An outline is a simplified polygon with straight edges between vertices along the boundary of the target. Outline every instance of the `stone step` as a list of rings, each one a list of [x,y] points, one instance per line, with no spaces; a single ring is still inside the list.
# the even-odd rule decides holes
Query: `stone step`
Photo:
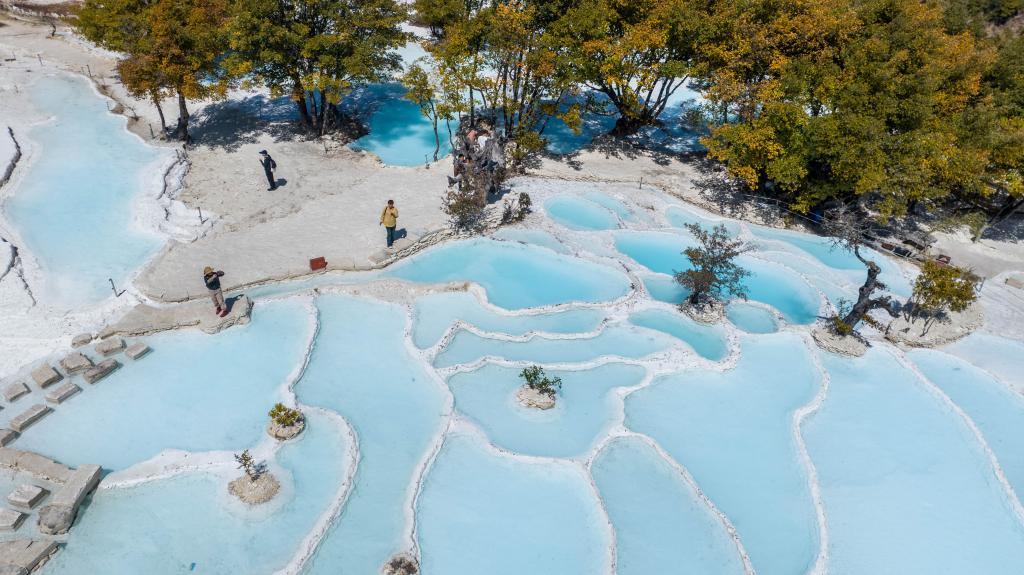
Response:
[[[27,516],[23,513],[16,510],[3,508],[5,509],[0,509],[0,532],[11,532],[16,530]]]
[[[0,469],[6,469],[29,474],[36,480],[60,484],[66,483],[73,473],[71,469],[46,457],[33,452],[4,447],[0,449]]]
[[[94,348],[96,352],[106,357],[117,354],[124,350],[125,346],[124,340],[120,337],[114,336],[103,340],[96,344]]]
[[[35,383],[42,388],[45,388],[60,380],[64,377],[48,364],[44,364],[32,371],[31,376]]]
[[[68,355],[59,362],[61,367],[67,374],[75,374],[86,370],[93,366],[93,363],[91,359],[79,352],[75,352]]]
[[[108,375],[121,366],[116,360],[111,358],[102,361],[83,373],[83,379],[90,384],[94,384]]]
[[[93,334],[89,333],[83,333],[85,334],[80,334],[73,337],[71,344],[73,348],[78,348],[86,345],[92,342],[94,338]]]
[[[81,391],[80,387],[73,383],[68,382],[53,389],[46,394],[45,398],[47,402],[57,404],[63,403],[63,402]]]
[[[53,410],[44,404],[35,404],[27,410],[10,420],[9,425],[15,432],[22,433],[30,426],[51,412]]]
[[[0,573],[20,575],[27,574],[32,571],[56,551],[58,544],[54,541],[19,539],[0,542]]]
[[[86,464],[79,467],[73,472],[63,487],[51,498],[50,503],[40,509],[37,522],[40,532],[49,535],[58,535],[67,533],[74,521],[78,508],[89,492],[93,490],[99,482],[102,469],[97,465]]]
[[[18,487],[11,493],[7,497],[7,501],[13,507],[25,511],[31,510],[33,508],[48,495],[48,491],[41,487],[30,484],[23,484]]]
[[[150,352],[151,348],[144,343],[138,342],[128,347],[125,352],[126,356],[133,360],[137,360]]]
[[[19,435],[17,432],[10,429],[0,428],[0,447],[4,447],[8,445],[14,441]]]
[[[29,388],[24,383],[18,382],[7,385],[3,390],[3,396],[8,403],[13,402],[30,392]]]

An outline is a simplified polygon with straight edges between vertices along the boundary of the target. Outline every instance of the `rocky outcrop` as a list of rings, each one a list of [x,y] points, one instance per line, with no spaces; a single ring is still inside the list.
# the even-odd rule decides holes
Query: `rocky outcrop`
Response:
[[[895,343],[900,343],[913,347],[935,347],[947,344],[965,337],[981,327],[984,322],[984,315],[980,304],[976,303],[962,312],[950,312],[943,317],[935,319],[926,329],[925,319],[908,318],[902,315],[891,322],[885,330],[885,338]]]
[[[10,429],[0,428],[0,447],[4,447],[16,440],[19,435],[17,432]]]
[[[81,466],[71,474],[60,490],[56,492],[49,503],[39,510],[38,526],[41,533],[52,535],[66,534],[73,523],[79,507],[86,497],[96,486],[99,482],[101,477],[101,468],[97,465],[86,464]]]
[[[121,366],[115,359],[111,358],[102,361],[83,373],[83,379],[90,384],[94,384],[107,376]]]
[[[27,428],[47,415],[53,410],[42,404],[35,404],[23,412],[11,419],[8,424],[11,429],[19,433],[23,433]]]
[[[101,339],[118,335],[128,337],[148,335],[164,331],[192,327],[196,327],[207,333],[213,334],[233,326],[247,324],[250,320],[253,303],[247,296],[239,296],[231,302],[229,314],[223,318],[214,313],[212,304],[206,300],[190,302],[162,307],[155,307],[142,304],[136,306],[117,322],[107,326],[100,333]]]
[[[525,407],[530,408],[545,410],[555,407],[556,403],[555,397],[541,392],[524,385],[517,392],[516,396],[520,404]]]
[[[73,352],[65,357],[59,362],[61,367],[67,374],[73,374],[85,371],[93,366],[93,361],[81,353],[77,352]]]
[[[124,350],[125,346],[125,343],[123,339],[117,336],[111,336],[104,339],[95,345],[95,351],[105,357],[117,354]]]
[[[55,541],[47,541],[24,539],[14,539],[16,540],[0,541],[0,575],[26,575],[34,571],[49,559],[52,554],[56,552],[58,545]]]
[[[45,397],[46,401],[53,404],[59,404],[65,401],[81,391],[81,388],[77,385],[71,382],[67,382],[48,392]]]
[[[811,330],[812,337],[815,342],[820,348],[833,353],[853,357],[861,357],[867,352],[868,346],[865,342],[853,335],[845,336],[840,336],[824,326],[817,326]]]
[[[128,347],[125,351],[125,355],[131,359],[136,360],[148,354],[152,349],[144,343],[139,342]]]
[[[695,321],[705,324],[717,324],[723,322],[725,313],[725,307],[721,302],[713,301],[699,308],[687,304],[681,305],[680,309]]]
[[[381,567],[381,575],[417,575],[419,572],[419,567],[417,559],[410,553],[404,552],[393,556]]]
[[[35,485],[29,484],[24,484],[19,486],[7,496],[7,500],[10,505],[16,508],[27,511],[35,507],[48,494],[47,490]]]
[[[62,379],[62,375],[49,365],[44,364],[38,367],[31,372],[31,377],[40,388],[45,388]]]
[[[19,382],[15,382],[5,386],[2,392],[3,397],[8,403],[12,403],[25,395],[29,394],[30,392],[29,388],[23,383]]]
[[[267,432],[270,436],[283,441],[291,439],[299,435],[304,430],[306,425],[304,416],[300,416],[298,420],[293,425],[287,426],[279,424],[272,420],[268,425]]]
[[[270,472],[266,472],[259,475],[256,480],[252,480],[248,475],[244,475],[234,480],[229,483],[229,492],[236,497],[247,504],[252,505],[258,505],[270,501],[278,492],[280,488],[278,480]]]
[[[13,129],[11,127],[7,127],[7,135],[10,139],[13,145],[14,153],[0,172],[0,188],[10,180],[13,172],[22,156],[22,152],[19,144],[15,137]]]
[[[0,448],[0,468],[25,473],[43,481],[60,484],[66,483],[73,473],[68,467],[36,453],[9,448]]]

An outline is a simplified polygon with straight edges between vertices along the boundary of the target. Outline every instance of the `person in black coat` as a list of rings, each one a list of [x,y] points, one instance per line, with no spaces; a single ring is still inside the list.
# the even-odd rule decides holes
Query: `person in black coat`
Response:
[[[263,167],[266,176],[270,186],[267,191],[275,191],[277,187],[276,180],[274,177],[273,170],[276,169],[276,163],[266,150],[260,150],[260,162]]]
[[[222,317],[227,316],[228,310],[223,295],[220,282],[220,278],[224,275],[224,271],[215,271],[212,267],[208,266],[203,269],[203,279],[212,301],[215,305],[215,313]]]

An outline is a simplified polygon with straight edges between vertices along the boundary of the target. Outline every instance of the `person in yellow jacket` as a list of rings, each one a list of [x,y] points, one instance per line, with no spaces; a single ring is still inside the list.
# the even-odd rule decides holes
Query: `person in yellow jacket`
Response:
[[[389,199],[380,217],[380,225],[383,225],[387,231],[387,247],[392,247],[395,237],[395,232],[397,225],[398,211],[394,204],[394,201]]]

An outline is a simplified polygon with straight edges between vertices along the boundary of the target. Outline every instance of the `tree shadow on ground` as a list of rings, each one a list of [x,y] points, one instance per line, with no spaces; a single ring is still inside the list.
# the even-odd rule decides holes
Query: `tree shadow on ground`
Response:
[[[705,157],[692,162],[698,172],[698,176],[694,181],[694,185],[700,198],[714,206],[720,214],[740,219],[752,213],[768,224],[777,223],[781,218],[783,212],[777,202],[750,197],[741,183],[730,177],[723,166]]]
[[[1024,236],[1024,214],[1017,214],[997,224],[986,229],[982,235],[982,239],[1014,243],[1019,243]]]
[[[269,99],[263,94],[237,99],[233,99],[214,103],[206,107],[194,116],[190,134],[195,145],[206,146],[235,152],[243,145],[258,142],[262,135],[267,134],[276,142],[308,139],[309,133],[300,126],[294,103],[288,98]]]
[[[659,166],[668,166],[675,162],[689,161],[693,158],[703,158],[704,152],[700,151],[675,151],[662,147],[650,147],[606,133],[594,138],[589,144],[569,153],[560,154],[544,151],[537,155],[535,166],[527,165],[527,167],[539,167],[541,158],[563,163],[575,170],[580,171],[584,168],[580,157],[583,152],[595,152],[604,154],[606,158],[612,158],[624,160],[637,160],[643,158],[649,159]]]

